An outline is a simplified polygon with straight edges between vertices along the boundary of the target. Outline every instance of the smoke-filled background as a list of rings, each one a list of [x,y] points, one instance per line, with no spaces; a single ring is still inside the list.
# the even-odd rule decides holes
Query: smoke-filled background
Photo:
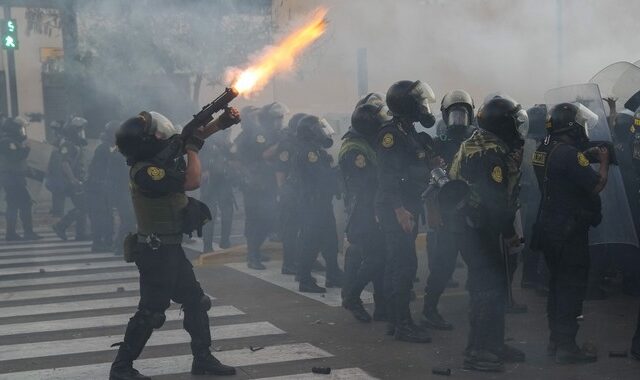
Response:
[[[453,88],[466,88],[479,102],[488,92],[505,91],[526,105],[542,101],[544,92],[559,85],[587,82],[595,73],[610,63],[621,60],[636,61],[640,58],[637,42],[640,26],[635,17],[640,13],[640,2],[621,0],[517,0],[401,0],[361,0],[193,1],[132,1],[85,1],[78,4],[79,52],[77,70],[90,79],[91,86],[107,97],[103,104],[117,106],[122,116],[147,107],[161,108],[178,122],[186,119],[196,106],[207,101],[222,89],[225,69],[230,66],[244,66],[250,56],[303,20],[305,15],[318,6],[329,7],[329,26],[327,34],[304,55],[293,72],[279,75],[260,94],[237,104],[282,101],[293,110],[324,114],[349,112],[359,95],[358,74],[367,81],[360,83],[360,90],[384,92],[395,80],[419,79],[431,84],[438,98]],[[366,55],[366,64],[358,64],[358,49]]]

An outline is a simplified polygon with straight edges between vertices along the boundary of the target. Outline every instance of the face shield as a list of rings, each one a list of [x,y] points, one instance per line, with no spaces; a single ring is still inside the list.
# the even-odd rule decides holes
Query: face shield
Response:
[[[529,128],[529,118],[527,113],[525,109],[520,108],[517,112],[515,116],[516,127],[519,134],[523,140],[527,136]]]
[[[463,105],[455,105],[451,107],[448,113],[447,121],[446,122],[449,127],[466,127],[470,126],[471,122],[469,113],[467,108]]]
[[[151,117],[150,125],[148,133],[153,135],[160,140],[167,140],[171,137],[179,133],[171,121],[163,115],[154,111],[148,112]]]
[[[587,137],[589,137],[590,133],[590,129],[595,128],[598,124],[599,119],[598,115],[582,104],[577,102],[573,103],[577,108],[576,118],[576,123],[584,127],[584,130]]]
[[[370,93],[359,101],[356,105],[356,107],[361,105],[368,104],[374,105],[376,106],[385,105],[385,101],[381,94],[375,93]]]
[[[283,104],[278,102],[274,102],[262,110],[263,123],[268,124],[265,126],[276,129],[280,129],[284,127],[284,120],[285,116],[290,112],[288,108]]]
[[[335,133],[335,131],[331,125],[330,125],[326,119],[320,118],[318,128],[315,129],[319,131],[318,140],[321,146],[326,149],[330,148],[333,144],[333,140],[332,137]]]
[[[429,128],[435,124],[435,118],[431,111],[430,103],[431,104],[436,102],[435,94],[430,86],[420,81],[416,81],[410,90],[409,93],[417,103],[418,107],[417,111],[418,120],[425,128]]]

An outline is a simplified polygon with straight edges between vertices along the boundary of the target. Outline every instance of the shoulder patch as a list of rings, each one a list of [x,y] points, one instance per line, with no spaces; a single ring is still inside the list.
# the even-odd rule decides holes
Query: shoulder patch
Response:
[[[533,155],[532,161],[533,165],[539,166],[543,166],[545,165],[547,153],[546,152],[536,151]]]
[[[258,135],[256,138],[256,142],[262,144],[266,142],[266,138],[262,135]]]
[[[157,181],[162,180],[165,176],[165,170],[154,166],[151,166],[147,168],[147,173],[151,178],[152,180]]]
[[[279,155],[279,157],[280,161],[285,162],[287,162],[289,159],[289,152],[287,151],[282,151]]]
[[[500,166],[495,166],[492,171],[491,176],[493,180],[497,183],[502,183],[503,179],[503,175],[502,170]]]
[[[633,134],[635,133],[636,129],[634,125],[631,125],[629,128],[630,133]]]
[[[578,152],[577,154],[578,164],[583,167],[585,167],[589,166],[590,162],[589,161],[582,152]]]
[[[359,168],[364,168],[366,165],[366,159],[364,155],[360,154],[358,154],[355,159],[355,166]]]
[[[392,133],[386,133],[383,137],[382,142],[382,146],[386,148],[389,148],[393,146],[394,144],[394,137]]]
[[[417,152],[417,158],[421,160],[425,158],[426,156],[426,152],[422,150],[421,150]]]
[[[309,152],[307,157],[309,162],[313,163],[317,162],[318,158],[318,155],[314,152]]]

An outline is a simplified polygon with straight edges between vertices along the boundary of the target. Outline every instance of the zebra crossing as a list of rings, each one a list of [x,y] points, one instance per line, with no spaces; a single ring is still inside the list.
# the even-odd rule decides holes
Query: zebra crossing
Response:
[[[89,242],[61,241],[51,234],[44,232],[44,239],[36,242],[0,242],[0,380],[43,379],[106,379],[116,349],[111,344],[121,341],[124,328],[138,305],[138,274],[134,265],[123,262],[122,258],[111,253],[92,253]],[[316,375],[308,371],[300,374],[301,362],[308,368],[330,364],[333,354],[308,342],[300,341],[269,321],[259,320],[232,305],[227,305],[212,297],[213,306],[209,312],[215,346],[221,348],[214,353],[221,361],[241,369],[236,378],[252,378],[241,368],[252,367],[254,375],[260,373],[260,367],[278,363],[292,364],[291,372],[274,377],[256,376],[262,380],[325,379],[375,379],[359,368],[335,368],[330,375]],[[182,313],[176,304],[166,311],[166,324],[153,334],[136,366],[141,372],[151,376],[188,376],[191,360],[189,345],[190,337],[181,327]],[[249,348],[249,343],[262,348],[255,351]]]

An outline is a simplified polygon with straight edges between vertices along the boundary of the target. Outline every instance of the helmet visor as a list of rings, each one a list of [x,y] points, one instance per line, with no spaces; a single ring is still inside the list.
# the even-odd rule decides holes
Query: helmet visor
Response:
[[[155,135],[155,137],[161,140],[166,140],[170,138],[170,137],[179,133],[175,127],[170,120],[163,115],[154,111],[148,112],[152,117],[151,123],[151,127],[148,133]]]
[[[455,106],[448,112],[447,125],[450,126],[465,126],[465,127],[470,125],[470,118],[467,109],[463,106]]]
[[[436,102],[435,94],[430,86],[420,81],[416,81],[410,91],[410,95],[415,99],[419,106],[422,111],[431,112],[430,108],[430,104]]]
[[[577,102],[573,104],[577,107],[576,122],[584,127],[586,133],[589,138],[590,133],[590,129],[595,128],[598,124],[599,119],[598,115],[582,104]]]
[[[529,118],[527,113],[525,109],[520,108],[517,112],[515,116],[516,126],[518,132],[523,139],[527,136],[529,129]]]
[[[322,118],[318,121],[320,121],[321,128],[323,133],[326,137],[330,137],[335,134],[335,130],[334,129],[329,123],[326,119]]]

